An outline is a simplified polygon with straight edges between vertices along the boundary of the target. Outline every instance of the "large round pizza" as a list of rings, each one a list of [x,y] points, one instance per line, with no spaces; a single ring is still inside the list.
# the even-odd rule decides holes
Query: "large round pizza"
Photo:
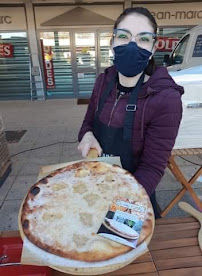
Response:
[[[110,205],[117,196],[131,199],[135,202],[139,202],[146,207],[146,213],[144,222],[138,242],[138,246],[152,233],[154,225],[154,219],[153,210],[148,195],[144,189],[129,172],[115,165],[111,165],[106,163],[93,161],[89,162],[80,162],[70,165],[58,170],[41,180],[31,187],[24,201],[21,213],[21,226],[26,237],[36,246],[52,254],[70,259],[88,262],[101,262],[124,254],[134,249],[126,245],[107,239],[102,236],[97,234],[98,230],[104,219]],[[116,230],[116,224],[112,224],[112,228]]]

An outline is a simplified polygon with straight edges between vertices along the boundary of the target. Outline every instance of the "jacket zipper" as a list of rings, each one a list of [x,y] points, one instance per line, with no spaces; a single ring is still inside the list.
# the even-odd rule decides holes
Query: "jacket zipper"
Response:
[[[113,113],[114,113],[115,108],[117,105],[120,99],[124,94],[123,92],[120,92],[120,94],[114,103],[110,116],[110,118],[107,126],[109,126],[111,122]]]
[[[109,121],[107,126],[109,126],[111,123],[112,118],[114,110],[115,110],[115,108],[117,105],[121,97],[125,95],[124,91],[123,93],[122,91],[119,96],[116,100],[114,104],[111,112]],[[146,94],[145,95],[141,97],[137,97],[140,98],[144,98],[150,95]]]

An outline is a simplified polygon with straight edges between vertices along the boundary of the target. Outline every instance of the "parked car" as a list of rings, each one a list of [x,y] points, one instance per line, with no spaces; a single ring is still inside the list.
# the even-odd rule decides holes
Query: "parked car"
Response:
[[[177,44],[176,46],[170,55],[165,55],[164,58],[164,65],[166,65],[167,66],[169,71],[177,71],[185,69],[191,67],[202,65],[202,25],[199,25],[189,30],[181,39]]]
[[[182,97],[183,107],[183,116],[180,127],[177,139],[174,148],[193,148],[202,147],[202,65],[194,67],[175,72],[171,71],[168,73],[174,78],[175,82],[184,87],[185,92]]]

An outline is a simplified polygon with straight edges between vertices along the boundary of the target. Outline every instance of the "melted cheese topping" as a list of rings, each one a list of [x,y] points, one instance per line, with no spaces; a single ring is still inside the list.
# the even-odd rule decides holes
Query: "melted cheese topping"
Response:
[[[28,204],[30,211],[27,217],[30,222],[29,225],[31,233],[43,243],[60,248],[66,248],[66,250],[76,250],[80,252],[88,251],[94,248],[99,244],[99,246],[106,242],[104,238],[96,234],[103,221],[105,216],[114,197],[119,196],[127,197],[134,200],[138,200],[144,197],[145,192],[137,182],[130,174],[126,174],[124,170],[118,167],[114,167],[108,164],[98,162],[98,166],[95,168],[95,162],[89,162],[87,169],[82,162],[82,166],[76,170],[65,171],[48,178],[48,184],[38,184],[40,191],[34,198],[29,200]],[[112,246],[118,246],[116,242]]]

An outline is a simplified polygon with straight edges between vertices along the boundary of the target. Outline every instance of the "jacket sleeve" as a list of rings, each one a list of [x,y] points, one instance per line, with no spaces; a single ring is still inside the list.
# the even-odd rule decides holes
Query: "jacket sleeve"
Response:
[[[164,173],[169,158],[177,136],[180,123],[182,116],[182,106],[181,97],[180,93],[175,91],[171,90],[168,94],[158,106],[160,107],[154,114],[153,118],[148,127],[145,134],[145,138],[143,152],[137,169],[134,174],[135,177],[139,182],[145,189],[150,197],[151,196],[161,179]]]
[[[90,100],[85,116],[81,127],[79,132],[78,137],[79,142],[81,141],[85,133],[93,130],[93,125],[95,114],[97,107],[99,97],[102,87],[104,76],[104,74],[100,74],[96,80]]]

